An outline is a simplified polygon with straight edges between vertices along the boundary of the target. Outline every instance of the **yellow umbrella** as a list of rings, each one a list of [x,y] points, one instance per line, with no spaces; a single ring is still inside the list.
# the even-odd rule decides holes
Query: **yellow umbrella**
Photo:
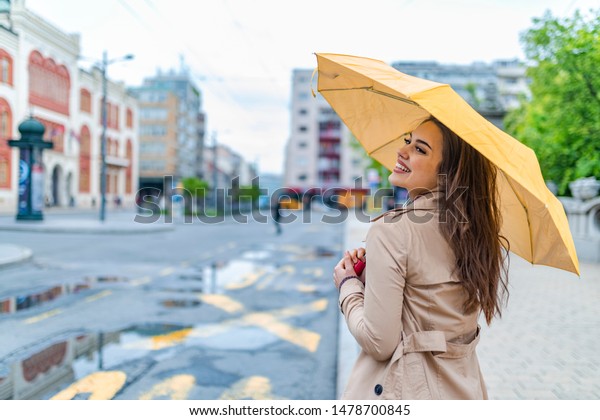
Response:
[[[396,151],[406,135],[431,114],[497,166],[503,224],[501,232],[510,242],[510,250],[532,263],[555,267],[579,274],[579,264],[565,212],[561,203],[546,187],[535,152],[498,128],[480,115],[448,85],[414,77],[402,73],[382,61],[356,56],[317,53],[318,89],[365,149],[368,154],[391,170],[396,162]]]

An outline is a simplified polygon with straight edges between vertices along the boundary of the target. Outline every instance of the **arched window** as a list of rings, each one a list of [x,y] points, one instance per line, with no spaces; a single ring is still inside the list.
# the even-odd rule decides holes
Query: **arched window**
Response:
[[[11,161],[12,151],[10,147],[7,143],[7,140],[10,139],[12,132],[12,114],[9,103],[4,98],[0,98],[0,189],[9,189],[11,186]]]
[[[84,88],[83,87],[80,91],[80,110],[89,113],[91,113],[91,95],[90,91]]]
[[[35,105],[67,115],[69,115],[70,77],[67,68],[63,65],[58,65],[52,58],[45,58],[37,51],[32,51],[29,57],[29,103]]]
[[[127,108],[126,113],[126,127],[129,128],[133,128],[133,113],[131,109],[129,108]]]
[[[0,48],[0,83],[7,84],[13,86],[13,60],[9,53],[4,50]]]
[[[125,194],[132,194],[132,169],[133,161],[132,163],[133,157],[133,148],[131,139],[128,139],[126,145],[126,157],[129,161],[128,166],[126,169],[126,179]]]
[[[80,149],[79,164],[80,168],[79,173],[79,191],[83,193],[90,193],[90,169],[91,155],[90,157],[91,149],[91,137],[89,128],[85,125],[81,128],[80,135]]]

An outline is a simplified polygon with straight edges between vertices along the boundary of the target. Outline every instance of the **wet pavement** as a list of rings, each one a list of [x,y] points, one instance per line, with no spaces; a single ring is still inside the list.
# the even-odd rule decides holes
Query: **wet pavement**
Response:
[[[283,226],[284,234],[276,237],[273,226],[225,224],[219,227],[177,226],[172,230],[144,236],[152,239],[136,240],[129,237],[129,247],[110,236],[79,235],[13,232],[11,239],[33,248],[34,258],[28,262],[2,269],[0,292],[0,398],[29,399],[82,399],[101,398],[124,399],[331,399],[335,398],[337,346],[337,306],[329,272],[340,254],[343,226],[298,224]],[[89,253],[89,246],[96,246],[96,255]]]

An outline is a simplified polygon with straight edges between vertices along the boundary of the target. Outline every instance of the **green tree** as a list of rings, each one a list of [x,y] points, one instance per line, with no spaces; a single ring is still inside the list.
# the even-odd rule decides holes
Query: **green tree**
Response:
[[[196,177],[188,177],[182,179],[181,182],[184,190],[188,191],[191,195],[192,198],[196,203],[198,207],[204,201],[200,200],[204,197],[209,186],[208,182]],[[191,214],[192,210],[192,204],[185,196],[185,210],[186,214]]]
[[[576,11],[572,17],[564,18],[554,17],[549,11],[541,18],[533,18],[533,26],[523,34],[521,38],[529,64],[528,75],[531,81],[531,99],[522,98],[521,107],[509,113],[505,120],[506,130],[536,151],[545,178],[558,183],[560,195],[566,193],[569,182],[581,177],[600,176],[600,9],[590,11],[587,15]]]

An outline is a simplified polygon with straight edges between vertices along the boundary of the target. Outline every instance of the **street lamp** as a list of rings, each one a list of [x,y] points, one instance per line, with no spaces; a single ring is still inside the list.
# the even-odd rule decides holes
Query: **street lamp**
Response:
[[[100,187],[101,192],[100,215],[100,221],[105,222],[106,198],[106,141],[107,119],[107,69],[108,65],[121,61],[125,61],[133,59],[135,55],[129,54],[125,55],[125,56],[109,60],[108,59],[106,50],[104,52],[101,66],[102,84],[102,125],[101,148],[101,164]]]

